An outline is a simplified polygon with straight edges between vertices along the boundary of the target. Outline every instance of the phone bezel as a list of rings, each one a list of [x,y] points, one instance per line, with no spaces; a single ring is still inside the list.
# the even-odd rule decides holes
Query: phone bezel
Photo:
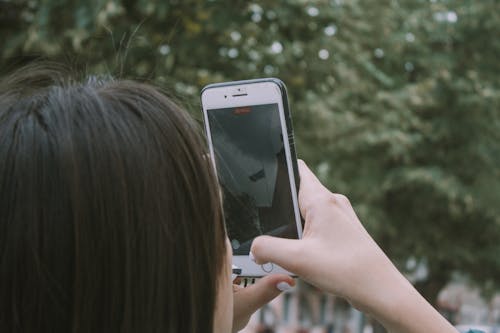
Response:
[[[289,113],[286,89],[283,83],[277,79],[272,78],[268,79],[262,79],[242,81],[227,82],[216,84],[206,86],[202,91],[201,97],[204,125],[208,142],[211,160],[217,173],[217,171],[210,127],[208,120],[208,110],[226,108],[270,104],[277,104],[278,108],[283,138],[288,138],[288,141],[283,139],[288,172],[295,219],[298,237],[302,238],[302,222],[298,205],[298,173],[295,153],[293,145],[293,133],[291,123],[291,117]],[[233,264],[242,269],[242,276],[249,277],[257,277],[266,275],[272,273],[282,273],[292,275],[291,273],[276,265],[269,271],[269,265],[265,268],[261,265],[257,265],[250,259],[248,255],[233,255]]]

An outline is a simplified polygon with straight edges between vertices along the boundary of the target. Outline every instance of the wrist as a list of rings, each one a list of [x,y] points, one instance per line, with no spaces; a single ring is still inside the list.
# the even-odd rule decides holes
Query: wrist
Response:
[[[376,265],[377,268],[369,274],[365,275],[355,283],[359,286],[356,293],[351,295],[349,299],[354,306],[363,312],[378,320],[379,322],[396,321],[400,311],[400,306],[414,297],[415,289],[407,279],[399,272],[388,258]]]
[[[394,327],[399,327],[403,325],[412,312],[411,307],[419,300],[417,296],[420,296],[408,280],[398,271],[391,280],[388,280],[386,284],[377,288],[377,292],[374,296],[374,298],[367,308],[367,313],[381,323],[387,329]]]

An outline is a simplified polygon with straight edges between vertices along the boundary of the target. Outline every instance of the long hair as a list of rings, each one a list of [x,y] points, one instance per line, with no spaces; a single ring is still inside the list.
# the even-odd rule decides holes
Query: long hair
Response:
[[[212,332],[218,279],[224,263],[225,235],[218,184],[210,163],[205,158],[206,149],[199,128],[192,118],[157,88],[138,82],[97,77],[81,81],[72,78],[57,66],[36,64],[26,67],[3,79],[0,85],[0,332]]]

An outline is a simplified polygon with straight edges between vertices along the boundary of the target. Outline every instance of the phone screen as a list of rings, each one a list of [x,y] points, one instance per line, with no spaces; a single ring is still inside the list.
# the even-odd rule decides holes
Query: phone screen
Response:
[[[285,238],[298,238],[286,157],[283,140],[288,138],[283,135],[278,108],[278,104],[267,104],[231,108],[213,109],[207,111],[218,176],[223,190],[224,213],[226,225],[234,255],[248,255],[252,241],[257,236],[265,234]]]

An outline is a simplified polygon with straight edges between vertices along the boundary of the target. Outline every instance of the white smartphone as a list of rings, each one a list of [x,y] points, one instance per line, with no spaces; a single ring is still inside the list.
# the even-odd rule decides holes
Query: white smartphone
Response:
[[[211,158],[214,164],[223,192],[224,216],[227,230],[233,252],[233,264],[241,270],[240,277],[258,277],[273,273],[292,274],[274,264],[257,265],[248,256],[253,239],[260,235],[269,235],[286,238],[301,238],[303,225],[298,206],[298,191],[299,177],[293,137],[292,123],[288,105],[286,87],[282,81],[272,78],[220,83],[209,85],[203,88],[201,96],[205,127]]]

